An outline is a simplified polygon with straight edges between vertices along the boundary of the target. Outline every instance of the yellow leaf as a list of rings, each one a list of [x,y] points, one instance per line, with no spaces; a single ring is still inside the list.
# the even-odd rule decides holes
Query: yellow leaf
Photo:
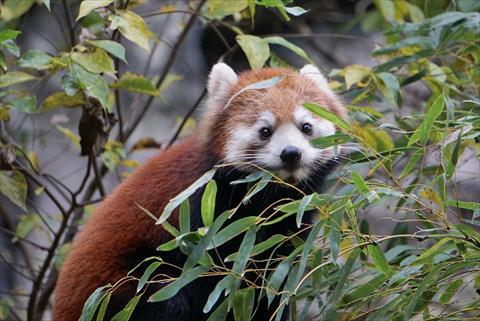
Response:
[[[140,46],[149,52],[150,52],[150,48],[149,41],[154,35],[154,33],[150,31],[144,20],[139,16],[133,12],[128,10],[126,11],[121,11],[120,15],[124,20],[128,24],[126,25],[120,24],[117,29],[121,32],[124,37]]]
[[[60,125],[56,125],[57,129],[61,132],[68,138],[71,140],[74,145],[78,148],[80,148],[80,138],[76,135],[70,130]]]
[[[114,1],[115,0],[85,0],[81,2],[80,6],[79,13],[76,19],[77,21],[82,18],[84,17],[94,10],[108,5]]]
[[[39,161],[38,154],[34,151],[32,151],[28,153],[27,156],[33,168],[37,171],[39,171]]]
[[[361,81],[368,76],[371,75],[371,69],[368,67],[361,65],[351,65],[344,68],[343,73],[345,80],[347,89],[349,89],[352,85],[356,84],[360,87],[364,87],[369,82],[363,83]]]

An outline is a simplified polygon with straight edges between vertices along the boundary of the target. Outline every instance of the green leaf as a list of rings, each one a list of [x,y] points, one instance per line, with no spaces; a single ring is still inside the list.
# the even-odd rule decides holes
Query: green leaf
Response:
[[[167,285],[163,287],[158,291],[153,294],[149,297],[148,302],[158,302],[167,300],[173,297],[184,287],[198,278],[204,273],[208,271],[208,268],[201,266],[199,266],[185,271],[184,270],[178,279]]]
[[[406,176],[411,172],[418,162],[419,160],[423,158],[423,152],[422,150],[418,150],[412,155],[400,174],[398,178],[402,179]]]
[[[302,246],[300,246],[290,253],[288,257],[281,262],[272,272],[270,276],[268,281],[266,291],[267,289],[267,294],[268,304],[270,305],[278,291],[283,283],[289,272],[293,261],[295,257],[299,254],[302,249]]]
[[[175,208],[176,208],[186,199],[194,193],[200,188],[204,185],[208,183],[213,177],[215,173],[214,168],[204,174],[187,188],[168,202],[159,218],[156,223],[157,225],[161,224],[166,220],[167,220]]]
[[[274,86],[280,82],[284,77],[285,76],[277,76],[268,79],[251,84],[245,87],[244,87],[231,97],[225,106],[229,106],[233,99],[245,92],[251,90],[257,90],[266,89]],[[258,171],[249,175],[256,175],[261,171]],[[243,179],[240,179],[239,182],[243,182]],[[233,181],[232,184],[236,184]]]
[[[108,86],[105,80],[99,75],[91,73],[78,64],[74,63],[70,66],[69,71],[70,75],[75,79],[77,86],[84,91],[87,96],[92,97],[98,100],[102,106],[108,110],[110,109],[108,98],[109,94]],[[69,94],[69,92],[66,93]]]
[[[289,14],[295,16],[299,16],[304,14],[308,12],[310,10],[306,10],[303,8],[298,6],[295,6],[291,7],[284,7],[285,11]]]
[[[36,79],[34,76],[24,72],[16,71],[12,71],[6,73],[2,75],[0,75],[0,88],[1,88],[21,83],[29,81]]]
[[[332,294],[328,300],[329,304],[335,304],[340,297],[347,280],[350,275],[354,264],[360,252],[361,251],[357,248],[350,254],[344,266],[340,269],[338,282],[336,283],[335,288]]]
[[[80,65],[88,71],[94,74],[104,73],[110,76],[115,77],[115,70],[113,61],[107,53],[102,49],[96,48],[94,52],[75,52],[70,55],[73,61]]]
[[[186,271],[194,267],[205,254],[209,245],[211,244],[213,238],[225,222],[231,213],[231,211],[226,211],[216,218],[213,224],[208,230],[207,234],[201,238],[200,242],[196,245],[194,249],[185,262],[184,267],[183,265],[183,270]]]
[[[253,247],[251,255],[252,257],[259,254],[264,252],[279,243],[285,240],[287,237],[283,235],[277,234],[275,234],[267,240],[256,245]],[[230,262],[235,260],[238,255],[238,252],[230,255],[223,261],[228,262]]]
[[[108,40],[89,40],[88,43],[96,47],[104,50],[116,57],[127,63],[126,59],[125,50],[125,49],[121,44],[114,41]]]
[[[254,304],[255,292],[253,288],[248,287],[237,291],[234,296],[233,301],[233,312],[235,321],[250,321],[253,310]]]
[[[100,287],[95,290],[89,297],[85,303],[83,307],[82,313],[80,318],[79,321],[91,321],[98,307],[107,294],[105,291],[113,286],[109,285],[105,285],[107,286]]]
[[[0,299],[0,320],[7,320],[7,318],[9,314],[10,309],[10,305],[8,301],[4,299]]]
[[[0,20],[3,20],[5,22],[9,22],[15,19],[20,17],[30,9],[34,3],[34,0],[24,0],[20,1],[16,0],[4,0],[2,5],[0,8]]]
[[[377,86],[381,93],[392,103],[398,105],[400,97],[400,87],[399,83],[397,79],[393,74],[385,72],[381,72],[374,74],[378,77]]]
[[[111,298],[112,293],[110,292],[108,292],[103,299],[99,309],[98,310],[96,321],[104,321],[105,316],[107,308]]]
[[[305,212],[305,210],[312,200],[314,194],[310,194],[303,197],[300,203],[296,217],[296,223],[298,228],[300,228],[304,212]]]
[[[17,225],[15,234],[16,234],[12,241],[14,242],[18,240],[18,238],[25,238],[34,228],[39,226],[41,222],[41,220],[38,214],[29,214],[27,215],[22,215],[21,214],[19,223]]]
[[[361,300],[366,300],[368,296],[373,295],[371,294],[376,292],[379,288],[387,279],[388,277],[382,274],[381,274],[366,283],[361,285],[351,292],[346,295],[343,299],[347,304],[352,303],[361,302]]]
[[[257,69],[262,68],[265,63],[268,59],[270,55],[270,51],[268,43],[266,40],[256,36],[250,35],[239,35],[235,38],[237,42],[244,52],[247,58],[252,69]]]
[[[1,43],[0,44],[0,49],[5,49],[10,52],[10,53],[16,57],[19,57],[20,55],[20,49],[16,43],[12,40],[9,39]]]
[[[126,321],[130,320],[130,318],[141,297],[141,295],[137,295],[131,299],[121,311],[114,315],[111,321]]]
[[[476,202],[472,202],[456,200],[448,200],[444,203],[448,206],[451,206],[465,209],[473,211],[479,210],[480,208],[480,203]]]
[[[35,96],[25,96],[12,101],[11,101],[7,104],[9,108],[15,109],[22,112],[29,113],[37,113],[39,110],[37,104],[37,97]]]
[[[336,262],[339,253],[341,237],[341,230],[343,218],[343,211],[339,210],[336,211],[336,212],[331,215],[330,224],[331,224],[331,228],[329,238],[330,248],[333,261]]]
[[[270,44],[279,45],[287,48],[299,56],[311,63],[314,63],[311,59],[303,49],[290,42],[282,37],[278,36],[269,36],[271,37],[262,38]],[[301,9],[303,9],[299,7],[295,7]]]
[[[201,213],[202,219],[204,226],[208,227],[212,225],[213,223],[215,211],[215,202],[217,191],[217,186],[215,180],[210,180],[208,183],[202,196],[201,207]]]
[[[203,313],[208,313],[212,308],[218,300],[222,292],[231,287],[233,284],[235,280],[232,275],[227,275],[227,276],[217,283],[214,289],[209,295],[207,299],[207,301],[203,309]]]
[[[436,255],[442,253],[445,245],[453,240],[449,238],[443,238],[436,243],[425,251],[418,257],[416,259],[411,265],[415,265],[427,263],[431,263]]]
[[[408,306],[405,307],[404,312],[404,320],[409,320],[424,292],[428,290],[433,284],[436,278],[437,273],[437,269],[434,269],[424,277],[418,286],[415,293],[409,303]]]
[[[313,103],[306,103],[302,105],[306,108],[306,109],[323,118],[329,121],[330,121],[340,128],[346,131],[350,131],[351,126],[346,122],[338,116],[326,108]]]
[[[146,50],[146,51],[150,52],[150,48],[149,41],[154,35],[149,29],[144,20],[139,16],[133,12],[128,10],[126,11],[120,11],[120,15],[122,19],[126,22],[126,26],[122,24],[118,26],[118,29],[123,36],[129,40],[135,43]]]
[[[152,262],[145,270],[145,271],[139,281],[136,290],[138,294],[143,288],[146,284],[150,277],[157,268],[161,266],[162,262]]]
[[[179,222],[180,232],[181,234],[185,234],[190,232],[190,206],[189,201],[190,200],[186,199],[181,203],[180,207]]]
[[[52,56],[42,51],[38,50],[29,50],[22,55],[20,59],[17,60],[17,64],[21,67],[26,68],[33,68],[39,70],[44,70],[49,68],[52,60]]]
[[[233,265],[232,272],[233,273],[238,275],[242,275],[247,263],[249,259],[255,242],[256,232],[256,227],[252,226],[245,235],[239,248],[239,253]]]
[[[211,245],[208,246],[207,249],[211,249],[219,246],[224,244],[235,237],[247,230],[256,224],[257,218],[256,216],[249,216],[237,220],[232,223],[223,229],[217,234],[213,238]]]
[[[322,137],[314,138],[311,142],[312,145],[317,148],[326,148],[339,145],[342,144],[352,141],[352,137],[346,134],[342,133],[338,133],[338,134],[331,135]]]
[[[210,316],[207,320],[208,321],[223,321],[226,319],[228,312],[228,300],[224,300]]]
[[[22,32],[18,30],[6,29],[1,31],[0,32],[0,43],[1,43],[7,40],[15,40]]]
[[[368,252],[373,261],[375,267],[387,277],[391,275],[391,270],[386,258],[384,254],[380,248],[376,245],[368,245]]]
[[[146,78],[141,75],[135,74],[131,72],[127,72],[123,74],[119,80],[111,84],[110,87],[113,88],[123,89],[129,91],[154,96],[158,96],[160,93],[158,89],[154,86],[150,80]]]
[[[420,140],[420,143],[423,145],[427,143],[432,126],[436,119],[439,117],[443,110],[445,105],[445,95],[441,93],[434,101],[427,112],[423,121],[419,127],[415,131],[410,138],[408,142],[408,147]]]
[[[369,191],[369,188],[365,181],[363,179],[356,171],[352,171],[352,179],[357,188],[360,192],[364,193]]]
[[[247,204],[251,198],[265,188],[272,178],[272,175],[269,173],[265,172],[264,171],[263,176],[260,180],[250,192],[245,196],[243,200],[243,204]]]
[[[0,193],[7,197],[10,201],[24,210],[26,210],[26,205],[25,205],[27,194],[27,182],[24,176],[20,172],[16,171],[0,171]]]
[[[47,97],[43,102],[40,109],[43,111],[47,111],[53,109],[62,107],[69,108],[81,106],[85,104],[85,100],[83,94],[79,93],[72,96],[69,95],[64,92],[57,92]]]
[[[207,13],[209,17],[221,20],[224,17],[241,11],[248,7],[249,3],[248,0],[224,1],[226,0],[208,0],[207,5]]]
[[[298,268],[297,274],[292,281],[295,287],[299,283],[301,278],[304,274],[307,265],[307,261],[310,255],[315,242],[318,238],[319,232],[325,221],[323,220],[318,222],[317,222],[311,230],[307,239],[304,244],[303,251],[302,249],[302,254]],[[291,290],[288,287],[287,290]]]
[[[440,298],[440,302],[444,304],[449,304],[451,299],[457,292],[462,285],[463,284],[463,280],[461,279],[457,279],[451,283],[445,288],[444,292],[441,296]]]
[[[79,12],[78,17],[77,15],[76,21],[86,16],[91,12],[96,9],[104,7],[115,1],[113,0],[83,0],[80,5]]]

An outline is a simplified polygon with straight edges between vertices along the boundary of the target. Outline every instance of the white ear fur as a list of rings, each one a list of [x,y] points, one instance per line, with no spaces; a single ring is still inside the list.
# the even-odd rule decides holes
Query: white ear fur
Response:
[[[216,63],[213,67],[210,73],[207,87],[209,96],[209,102],[214,102],[215,105],[217,105],[228,100],[228,96],[230,92],[231,87],[235,84],[238,79],[236,74],[231,67],[224,63]]]
[[[331,96],[336,97],[335,93],[330,89],[327,78],[323,75],[323,74],[316,66],[309,64],[307,65],[306,65],[300,70],[300,74],[304,75],[315,82],[320,89]]]

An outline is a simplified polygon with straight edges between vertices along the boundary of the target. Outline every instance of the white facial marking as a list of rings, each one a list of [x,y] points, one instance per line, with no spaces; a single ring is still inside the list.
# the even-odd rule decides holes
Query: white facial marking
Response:
[[[226,146],[226,153],[225,158],[228,163],[251,162],[267,169],[274,170],[279,177],[283,179],[293,179],[298,182],[307,179],[315,167],[317,167],[331,159],[335,155],[333,148],[320,149],[313,146],[310,142],[314,138],[327,136],[335,134],[335,127],[333,123],[316,117],[310,112],[302,107],[298,107],[294,112],[293,121],[276,125],[276,120],[274,114],[268,111],[262,113],[255,124],[251,126],[241,125],[234,128],[230,131],[229,139]],[[280,155],[287,146],[293,146],[299,149],[301,153],[301,158],[297,168],[290,170],[284,167],[284,164],[280,158]],[[260,139],[259,132],[262,127],[267,127],[272,129],[273,133],[271,137],[267,139]],[[308,123],[312,126],[312,130],[310,134],[303,133],[301,129],[304,123]]]
[[[335,126],[332,122],[316,117],[309,111],[299,105],[294,112],[294,118],[296,123],[300,125],[306,122],[313,125],[313,130],[312,137],[321,137],[333,135],[336,131]]]
[[[232,129],[230,132],[226,148],[225,158],[228,163],[255,161],[256,155],[253,151],[249,150],[250,146],[258,141],[259,141],[259,130],[264,127],[274,128],[276,119],[273,113],[269,111],[265,111],[260,116],[256,123],[252,126],[240,125]]]

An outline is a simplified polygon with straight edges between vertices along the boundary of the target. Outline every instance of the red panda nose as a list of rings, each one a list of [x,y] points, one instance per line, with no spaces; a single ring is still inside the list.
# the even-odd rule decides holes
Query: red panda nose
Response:
[[[280,155],[280,159],[287,165],[295,165],[301,158],[301,152],[297,147],[293,146],[286,146],[282,151]]]

